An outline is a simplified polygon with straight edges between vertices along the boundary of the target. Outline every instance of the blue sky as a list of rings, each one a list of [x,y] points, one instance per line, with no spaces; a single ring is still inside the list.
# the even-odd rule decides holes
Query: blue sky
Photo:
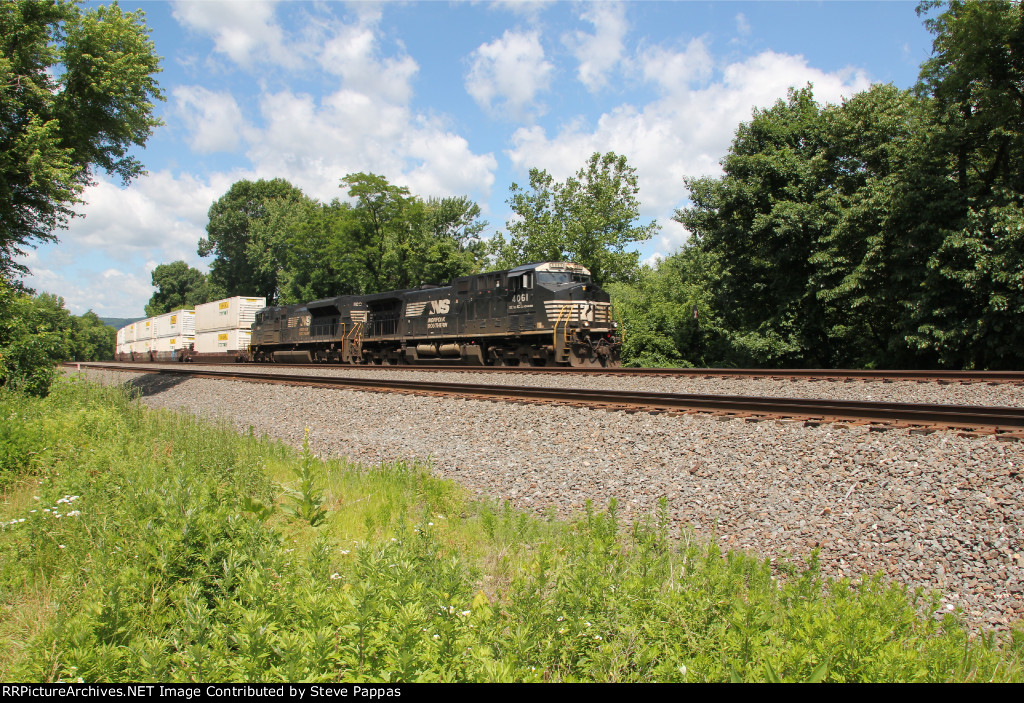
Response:
[[[150,273],[156,265],[182,259],[204,270],[209,262],[196,254],[209,206],[239,179],[284,177],[321,201],[345,196],[338,184],[345,174],[361,171],[379,173],[421,196],[468,195],[480,203],[490,224],[488,236],[505,227],[509,185],[527,182],[530,167],[545,168],[559,180],[579,169],[593,151],[624,153],[639,176],[642,221],[657,220],[662,230],[638,249],[646,261],[673,252],[685,241],[686,232],[670,218],[687,200],[683,176],[716,175],[738,124],[785,95],[788,87],[812,83],[819,102],[837,102],[878,82],[910,88],[932,45],[912,2],[305,2],[121,2],[125,10],[143,9],[164,69],[158,78],[167,99],[156,108],[165,123],[138,154],[150,173],[127,186],[103,177],[85,192],[87,203],[57,243],[29,253],[30,287],[61,295],[76,315],[91,309],[101,316],[140,316],[152,292]]]

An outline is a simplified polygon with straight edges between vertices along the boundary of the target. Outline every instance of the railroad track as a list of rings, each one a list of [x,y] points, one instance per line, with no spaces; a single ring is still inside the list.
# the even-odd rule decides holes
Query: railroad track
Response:
[[[1024,439],[1024,408],[994,406],[948,405],[864,401],[645,392],[400,380],[346,376],[321,376],[191,368],[187,366],[176,368],[84,363],[68,367],[84,366],[105,370],[289,385],[509,401],[523,403],[551,403],[617,411],[683,414],[710,413],[729,419],[795,421],[810,425],[837,422],[869,425],[875,430],[905,428],[912,432],[925,433],[941,429],[954,429],[966,436],[987,434],[1014,441]]]
[[[937,383],[942,384],[956,383],[1017,384],[1024,385],[1024,371],[903,370],[817,369],[744,369],[722,368],[610,368],[536,367],[532,366],[512,367],[469,366],[458,362],[419,365],[345,365],[325,363],[291,364],[259,363],[246,364],[247,367],[268,368],[325,368],[356,372],[379,370],[484,373],[570,374],[628,376],[777,379],[792,380],[846,382],[863,381]],[[167,364],[140,364],[145,367],[162,367]]]

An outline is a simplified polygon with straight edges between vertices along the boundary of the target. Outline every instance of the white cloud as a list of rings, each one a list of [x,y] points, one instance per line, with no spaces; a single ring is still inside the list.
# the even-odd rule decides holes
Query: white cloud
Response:
[[[389,104],[358,92],[341,90],[318,102],[308,95],[294,94],[288,91],[264,96],[260,107],[267,125],[248,153],[256,172],[288,178],[310,196],[327,199],[344,195],[338,187],[341,177],[351,172],[370,171],[383,174],[393,182],[407,185],[419,196],[473,193],[475,197],[488,195],[497,165],[493,154],[473,154],[466,139],[446,129],[440,120],[412,114],[403,106]]]
[[[275,19],[275,2],[248,1],[244,2],[184,0],[174,3],[173,16],[185,27],[213,37],[215,51],[222,53],[241,66],[250,68],[259,63],[269,62],[288,67],[297,67],[301,62],[299,55],[293,49],[286,48],[284,32]]]
[[[714,69],[714,61],[704,41],[700,37],[690,41],[683,52],[673,51],[660,47],[653,47],[645,51],[639,61],[644,80],[658,85],[666,92],[688,91],[693,84],[704,82],[712,76]]]
[[[629,25],[625,19],[625,10],[622,3],[597,3],[586,5],[579,18],[594,25],[594,34],[589,34],[578,30],[564,36],[563,40],[573,53],[579,63],[577,74],[580,81],[592,92],[604,87],[607,83],[607,75],[620,62],[624,48],[623,40]]]
[[[70,228],[59,236],[63,245],[92,256],[101,256],[108,261],[124,262],[140,256],[166,261],[180,259],[197,260],[196,245],[204,233],[209,205],[226,190],[229,184],[220,183],[210,185],[187,173],[177,177],[166,171],[160,171],[140,178],[127,189],[103,179],[87,189],[84,196],[87,203],[79,209],[86,217],[75,219]]]
[[[548,90],[554,70],[553,64],[546,60],[544,50],[541,45],[538,32],[534,31],[525,33],[505,31],[502,37],[481,45],[472,54],[472,64],[465,83],[467,91],[484,110],[492,114],[510,113],[516,119],[525,119],[531,115],[543,113],[543,106],[534,102],[538,93]]]
[[[54,292],[64,298],[65,306],[72,314],[79,315],[91,310],[101,317],[128,317],[141,316],[144,307],[155,289],[150,285],[150,271],[131,272],[113,268],[108,269],[83,281],[67,279],[66,274],[43,268],[34,268],[26,283],[38,292]]]
[[[751,35],[752,28],[748,20],[743,13],[738,13],[735,18],[736,26],[736,30],[739,35],[745,37]]]
[[[230,93],[214,92],[200,86],[178,86],[172,90],[177,112],[185,126],[192,132],[188,139],[191,149],[197,153],[226,152],[235,151],[239,146],[243,135],[249,128],[236,101]]]
[[[610,151],[626,155],[631,166],[638,170],[642,216],[657,218],[665,226],[657,243],[658,250],[672,251],[686,240],[686,230],[668,219],[685,202],[684,176],[720,175],[719,160],[725,155],[739,123],[750,119],[752,106],[767,107],[786,97],[788,88],[813,83],[816,100],[832,103],[869,87],[869,81],[863,73],[849,70],[830,74],[809,66],[804,58],[766,51],[741,62],[726,65],[714,80],[704,79],[703,87],[690,87],[691,76],[704,76],[704,67],[695,73],[692,69],[695,56],[700,67],[705,52],[691,42],[685,51],[675,55],[661,49],[646,52],[644,74],[661,92],[660,97],[641,107],[621,105],[602,115],[592,128],[579,121],[568,122],[557,134],[549,136],[540,126],[518,128],[512,136],[513,147],[506,153],[521,172],[533,167],[545,168],[559,180],[577,171],[591,153]]]
[[[375,94],[390,102],[407,103],[412,95],[411,81],[419,69],[417,63],[407,55],[379,60],[376,36],[372,28],[362,25],[344,25],[334,30],[334,36],[326,41],[318,58],[320,64],[325,71],[343,77],[345,88],[368,94]]]
[[[656,251],[648,257],[642,260],[641,265],[648,266],[653,268],[657,268],[661,261],[666,258],[664,254],[660,252]]]

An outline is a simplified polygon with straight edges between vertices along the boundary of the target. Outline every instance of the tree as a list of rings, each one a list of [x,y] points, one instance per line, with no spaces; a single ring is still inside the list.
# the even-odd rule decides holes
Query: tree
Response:
[[[768,110],[755,110],[752,120],[741,125],[723,165],[725,173],[721,178],[687,179],[693,205],[678,212],[676,218],[695,234],[690,243],[721,262],[720,278],[708,282],[730,351],[719,359],[722,363],[759,366],[796,365],[815,366],[906,365],[921,358],[906,343],[915,302],[925,275],[925,261],[936,245],[932,229],[920,225],[930,199],[930,165],[923,146],[927,141],[926,102],[890,85],[876,85],[839,105],[818,106],[809,87],[791,93]]]
[[[1024,7],[1018,2],[952,2],[943,6],[935,2],[923,2],[917,10],[922,16],[941,6],[944,10],[924,23],[935,36],[932,57],[922,65],[918,93],[929,97],[931,129],[926,148],[933,164],[928,209],[922,212],[938,241],[925,262],[926,274],[913,314],[915,324],[907,338],[922,354],[934,355],[943,366],[1018,368],[1024,361],[1024,333],[1019,322],[1024,312],[1024,282],[1020,263],[1024,258],[1024,173],[1019,166],[1024,158]]]
[[[143,146],[160,120],[153,116],[153,101],[164,98],[153,77],[160,69],[142,12],[124,13],[116,6],[102,6],[82,11],[76,2],[63,0],[0,2],[0,278],[27,272],[14,258],[41,242],[56,241],[55,230],[66,227],[86,186],[93,182],[98,168],[127,182],[144,172],[141,163],[127,152],[133,146]]]
[[[822,166],[821,112],[809,87],[790,91],[787,101],[779,100],[771,109],[755,110],[751,121],[740,125],[728,154],[723,161],[724,177],[687,179],[692,205],[677,212],[675,218],[692,232],[695,245],[712,254],[722,263],[721,277],[714,286],[717,307],[731,336],[735,356],[730,363],[764,366],[799,364],[816,352],[824,353],[822,311],[814,291],[807,286],[812,270],[809,260],[826,225],[816,198]]]
[[[492,242],[500,268],[506,268],[530,262],[552,260],[570,260],[586,266],[599,286],[609,281],[635,279],[639,269],[639,252],[625,250],[628,246],[648,240],[658,229],[655,221],[639,227],[635,223],[639,216],[638,186],[635,169],[629,166],[625,157],[609,152],[605,154],[594,153],[582,169],[562,183],[557,182],[545,170],[531,169],[529,190],[512,183],[508,203],[518,218],[506,223],[509,239],[499,232]]]
[[[145,315],[152,317],[179,309],[187,308],[224,297],[223,291],[219,289],[208,281],[207,276],[197,269],[190,267],[182,260],[170,263],[158,265],[151,273],[152,285],[157,288],[145,308]]]
[[[117,331],[114,327],[104,324],[93,311],[89,310],[81,316],[71,316],[72,325],[69,343],[69,356],[70,360],[87,361],[93,361],[112,360],[114,356],[114,347],[116,343]]]
[[[56,374],[56,363],[68,357],[69,335],[72,324],[70,314],[63,308],[63,299],[47,294],[34,297],[9,285],[0,277],[0,387],[45,397]]]
[[[722,365],[720,360],[727,357],[720,317],[714,307],[714,287],[710,284],[721,279],[714,255],[692,245],[686,245],[678,252],[661,260],[653,267],[643,266],[636,283],[614,282],[607,285],[614,307],[626,331],[623,341],[622,356],[624,364],[630,366],[657,367]]]
[[[206,238],[201,239],[198,246],[198,254],[203,257],[215,255],[210,267],[209,282],[227,295],[266,296],[270,302],[278,297],[278,266],[265,258],[268,251],[273,261],[280,260],[281,243],[279,233],[263,228],[258,243],[253,240],[254,224],[267,216],[269,203],[278,200],[297,202],[305,197],[299,189],[284,179],[238,181],[210,207]]]
[[[359,264],[366,278],[361,293],[414,287],[426,283],[445,283],[455,277],[479,271],[486,256],[486,247],[479,237],[488,223],[479,219],[480,207],[466,197],[432,198],[425,201],[409,193],[408,188],[392,185],[381,175],[358,173],[345,176],[341,187],[349,186],[348,195],[356,201],[350,209],[343,212],[349,217],[341,229],[350,254]]]

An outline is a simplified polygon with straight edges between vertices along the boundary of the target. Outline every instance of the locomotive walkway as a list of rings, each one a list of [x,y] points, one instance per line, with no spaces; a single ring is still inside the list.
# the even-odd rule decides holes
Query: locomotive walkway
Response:
[[[1024,439],[1024,408],[994,406],[929,404],[726,395],[706,395],[483,384],[372,379],[349,376],[296,375],[247,370],[218,370],[90,363],[86,367],[139,373],[358,390],[378,392],[393,392],[531,403],[551,403],[619,411],[681,414],[692,413],[711,413],[727,419],[797,421],[812,425],[833,422],[869,424],[873,430],[904,428],[914,433],[924,433],[942,429],[954,429],[967,436],[984,434],[1011,441]],[[719,375],[720,369],[701,369],[702,375]],[[834,371],[826,371],[820,376],[801,376],[805,378],[828,378]],[[1004,375],[1002,381],[1008,383],[1007,372],[984,372]],[[953,377],[929,379],[949,382]],[[929,374],[974,372],[922,372]],[[783,372],[770,371],[776,377]],[[986,379],[970,378],[976,382]],[[531,372],[542,370],[530,367]]]

